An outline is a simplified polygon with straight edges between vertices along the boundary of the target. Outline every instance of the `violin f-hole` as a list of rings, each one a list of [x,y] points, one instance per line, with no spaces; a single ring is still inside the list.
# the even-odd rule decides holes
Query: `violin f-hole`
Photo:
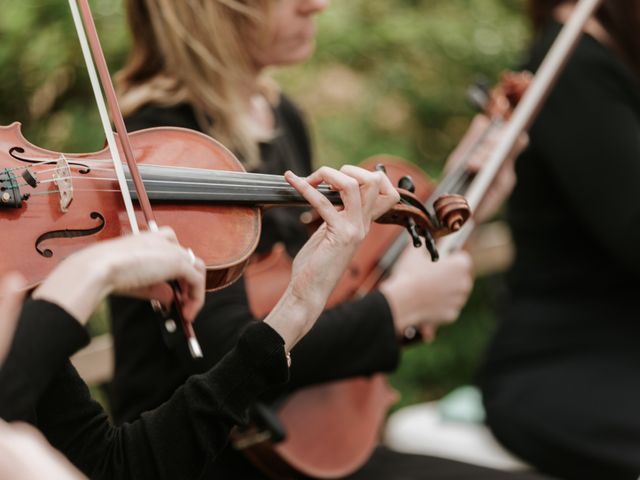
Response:
[[[99,221],[98,225],[94,227],[85,229],[66,229],[47,232],[39,236],[35,243],[35,248],[40,255],[46,258],[51,258],[54,254],[52,250],[48,248],[41,248],[41,244],[47,240],[58,238],[73,238],[94,235],[100,232],[104,227],[106,223],[104,216],[98,212],[90,212],[90,218]]]
[[[10,148],[8,154],[15,159],[21,162],[33,164],[55,164],[59,159],[41,160],[36,158],[32,158],[22,157],[18,154],[25,154],[25,148],[15,146]],[[78,171],[79,174],[85,175],[91,172],[91,168],[86,164],[80,162],[74,161],[68,161],[69,165],[72,165],[77,167],[81,167]]]

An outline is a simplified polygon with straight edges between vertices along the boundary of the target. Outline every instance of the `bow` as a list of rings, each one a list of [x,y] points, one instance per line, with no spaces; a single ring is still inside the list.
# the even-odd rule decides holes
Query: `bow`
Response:
[[[130,225],[133,233],[136,234],[140,231],[123,167],[120,154],[111,125],[107,108],[107,102],[125,158],[147,229],[156,232],[158,229],[148,196],[141,178],[112,82],[91,12],[88,0],[68,0],[97,105],[102,125],[111,154]],[[174,294],[174,306],[188,342],[189,349],[193,358],[202,358],[202,352],[191,324],[183,318],[180,297],[181,292],[178,282],[169,282]],[[162,310],[158,302],[151,302],[157,312]]]

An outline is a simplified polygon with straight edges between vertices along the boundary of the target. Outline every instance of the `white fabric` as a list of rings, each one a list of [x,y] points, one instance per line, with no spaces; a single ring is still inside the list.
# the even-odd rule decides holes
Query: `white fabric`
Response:
[[[445,419],[440,414],[437,402],[430,402],[403,408],[391,415],[387,423],[384,436],[384,443],[390,448],[399,452],[430,455],[503,470],[527,470],[532,468],[507,451],[499,444],[485,425],[477,423],[471,423]]]

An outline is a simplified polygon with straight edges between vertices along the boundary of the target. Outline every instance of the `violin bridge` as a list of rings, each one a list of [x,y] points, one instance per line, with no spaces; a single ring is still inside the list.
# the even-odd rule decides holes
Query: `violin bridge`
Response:
[[[71,171],[67,160],[62,154],[56,164],[56,168],[53,176],[60,198],[59,202],[61,211],[64,213],[68,211],[68,208],[73,199],[73,188],[71,176]]]

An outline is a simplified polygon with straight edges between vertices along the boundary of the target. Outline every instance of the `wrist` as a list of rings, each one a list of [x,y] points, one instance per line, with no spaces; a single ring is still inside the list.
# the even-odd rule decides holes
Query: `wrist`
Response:
[[[308,331],[321,312],[323,307],[315,308],[288,289],[283,295],[278,303],[264,321],[272,328],[283,338],[285,345],[285,351],[289,352]]]
[[[386,299],[393,318],[394,329],[398,337],[403,337],[407,328],[415,325],[414,317],[411,305],[411,299],[402,294],[405,290],[402,285],[398,285],[397,282],[387,281],[381,283],[379,289]]]
[[[33,298],[48,301],[57,305],[69,313],[80,323],[84,325],[97,306],[111,291],[111,271],[107,263],[97,260],[93,258],[87,261],[83,256],[73,256],[63,262],[33,293]]]

